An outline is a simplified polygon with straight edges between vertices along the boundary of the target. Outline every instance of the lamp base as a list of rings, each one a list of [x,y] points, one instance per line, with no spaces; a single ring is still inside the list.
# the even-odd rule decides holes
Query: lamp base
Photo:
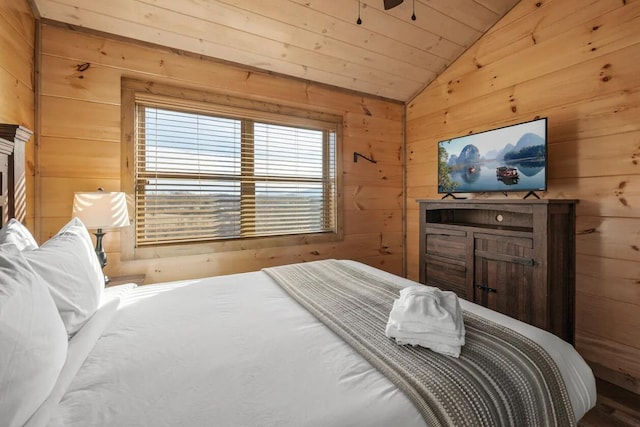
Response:
[[[105,251],[104,251],[102,242],[103,236],[107,233],[104,233],[100,227],[94,234],[96,237],[96,246],[95,251],[99,262],[102,269],[107,265],[107,256]],[[105,286],[109,281],[108,277],[106,274],[104,275],[105,281]]]

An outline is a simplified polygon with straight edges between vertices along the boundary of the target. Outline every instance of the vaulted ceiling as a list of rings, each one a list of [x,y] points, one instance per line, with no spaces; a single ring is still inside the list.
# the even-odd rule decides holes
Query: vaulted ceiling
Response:
[[[420,91],[520,0],[407,0],[391,10],[384,11],[383,0],[212,0],[33,0],[41,18],[48,19],[221,59],[265,70],[401,101],[407,101]],[[415,8],[416,21],[410,19]],[[359,14],[362,22],[356,23]]]

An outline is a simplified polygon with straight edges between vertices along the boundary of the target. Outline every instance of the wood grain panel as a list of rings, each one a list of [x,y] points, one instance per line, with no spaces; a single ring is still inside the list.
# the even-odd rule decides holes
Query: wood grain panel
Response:
[[[640,305],[629,303],[606,298],[595,298],[591,295],[586,295],[579,291],[576,291],[576,327],[578,331],[584,331],[600,337],[606,337],[607,341],[616,342],[625,345],[631,345],[638,342],[640,338],[640,320],[637,315]]]
[[[99,140],[107,142],[118,142],[120,138],[120,106],[116,105],[47,96],[40,96],[40,108],[47,113],[42,115],[41,136],[48,136]]]
[[[81,179],[85,178],[115,180],[120,178],[120,144],[116,142],[109,142],[81,139],[75,139],[41,136],[38,150],[40,165],[39,169],[41,177],[76,178]]]
[[[548,148],[549,156],[548,175],[558,178],[603,176],[611,175],[613,170],[618,175],[636,174],[640,172],[640,131],[631,131],[633,132],[609,134],[601,136],[564,141],[550,144]]]
[[[640,176],[635,175],[619,176],[587,177],[579,179],[573,178],[549,179],[548,184],[548,190],[545,197],[552,198],[579,198],[580,202],[577,207],[578,216],[588,215],[593,216],[637,218],[640,216]]]
[[[387,165],[379,162],[373,165],[360,158],[356,166],[360,165],[360,169],[351,168],[351,171],[343,171],[343,182],[347,185],[365,185],[375,187],[393,187],[397,189],[402,186],[403,175],[397,171],[397,165]],[[345,153],[345,156],[350,156],[352,153]]]
[[[447,51],[460,52],[460,47],[466,44],[469,39],[481,35],[478,31],[435,10],[424,9],[420,13],[422,18],[413,25],[404,25],[405,20],[409,18],[410,14],[403,6],[405,16],[400,16],[402,10],[384,11],[381,6],[365,3],[361,13],[363,22],[368,30],[375,33],[392,35],[407,44],[423,50],[432,51],[443,49],[435,54],[445,56]],[[357,4],[353,3],[353,8],[346,8],[342,2],[330,2],[319,0],[312,2],[308,0],[291,0],[299,4],[316,6],[328,15],[349,22],[354,22],[354,11],[357,12]],[[437,34],[443,34],[440,40]],[[389,19],[391,15],[394,19]]]
[[[376,210],[358,211],[353,209],[345,219],[344,228],[345,234],[364,234],[373,230],[378,230],[384,232],[402,232],[402,222],[397,220],[402,217],[402,211],[399,209],[393,210]]]
[[[2,93],[2,103],[0,106],[0,116],[2,123],[21,124],[29,129],[33,129],[34,117],[34,95],[33,88],[26,85],[14,76],[0,66],[0,93]]]
[[[11,58],[11,61],[2,61],[1,67],[27,87],[33,87],[33,32],[30,39],[25,39],[23,35],[19,33],[15,26],[13,25],[0,13],[0,40],[4,41],[0,45],[0,58]]]
[[[374,98],[358,96],[297,80],[276,77],[249,69],[232,66],[215,61],[207,61],[203,68],[203,59],[194,55],[178,55],[170,49],[141,46],[81,33],[74,33],[72,38],[67,30],[55,26],[47,25],[46,30],[47,37],[42,40],[44,54],[68,59],[79,64],[87,63],[114,67],[122,73],[142,74],[164,82],[174,82],[189,88],[205,88],[228,94],[239,94],[250,99],[279,100],[293,106],[304,107],[311,104],[315,109],[346,113],[357,113],[399,122],[402,118],[402,109],[398,104]]]
[[[110,2],[91,0],[79,3],[72,0],[34,0],[45,19],[161,45],[277,73],[403,101],[414,95],[495,23],[518,0],[420,0],[409,2],[387,11],[383,9],[381,2],[289,0],[282,8],[260,0],[226,0],[177,2],[169,0],[114,0]],[[413,8],[418,19],[411,20]],[[360,25],[356,23],[356,17],[361,17]]]
[[[634,302],[640,301],[640,263],[632,261],[623,260],[590,255],[583,255],[577,254],[576,265],[580,272],[577,276],[576,286],[578,290],[586,295],[588,294],[598,298],[604,297],[623,302],[631,301]]]
[[[428,114],[430,110],[434,112],[443,101],[452,106],[486,94],[534,79],[538,79],[548,74],[565,69],[592,59],[596,59],[633,45],[637,24],[637,19],[640,15],[640,2],[617,8],[611,12],[593,19],[585,25],[581,22],[574,27],[555,28],[555,33],[549,39],[533,43],[526,48],[522,48],[489,64],[476,63],[475,70],[464,75],[452,76],[446,82],[441,75],[439,80],[444,88],[437,90],[433,93],[447,98],[433,98],[429,104],[421,103],[420,108],[414,112],[418,115]],[[527,67],[520,66],[526,61]],[[568,84],[574,80],[564,80]],[[508,72],[517,69],[517,73]],[[464,58],[469,57],[468,51]],[[628,60],[633,60],[629,55]],[[415,100],[410,106],[415,105]]]
[[[328,38],[321,32],[315,32],[299,24],[302,15],[290,20],[281,19],[283,13],[265,2],[254,2],[243,8],[235,8],[233,2],[223,2],[227,7],[217,8],[211,3],[188,3],[179,7],[180,17],[177,21],[174,13],[166,13],[176,6],[172,0],[138,0],[134,2],[127,1],[120,5],[115,0],[106,8],[107,2],[93,7],[94,11],[112,15],[122,13],[121,8],[131,5],[136,9],[128,14],[138,17],[146,25],[162,29],[170,25],[173,31],[196,38],[210,37],[214,40],[227,38],[235,40],[237,49],[253,50],[259,44],[263,53],[272,58],[284,58],[295,63],[313,64],[318,53],[324,56],[324,65],[335,69],[335,73],[344,73],[348,76],[360,75],[372,78],[372,82],[394,82],[394,75],[404,75],[409,80],[419,83],[427,71],[435,72],[443,68],[446,62],[443,58],[432,55],[427,60],[418,65],[411,64],[400,57],[387,55],[382,46],[375,52],[369,46],[357,45],[344,38]],[[282,44],[278,40],[284,34],[288,34],[289,43]],[[369,71],[359,71],[350,67],[368,67]],[[202,27],[208,27],[211,32],[203,35],[201,31]],[[276,20],[264,15],[277,13]],[[306,6],[305,10],[309,16],[311,10]],[[491,15],[490,21],[495,20],[495,15]],[[236,22],[232,28],[228,22]],[[292,10],[297,5],[291,5]]]
[[[617,260],[624,260],[640,262],[640,220],[633,218],[626,218],[586,216],[581,216],[577,221],[576,228],[577,232],[576,245],[578,254],[591,255],[600,255]]]
[[[24,41],[32,50],[34,46],[35,22],[30,3],[25,0],[2,0],[0,3],[0,16],[3,17],[8,26],[12,28],[11,34],[11,38],[18,37]]]
[[[402,145],[401,141],[396,140],[389,138],[378,140],[372,138],[352,136],[350,139],[351,143],[348,149],[343,149],[344,155],[353,155],[353,151],[358,152],[381,163],[395,163],[402,160]],[[359,159],[357,164],[352,162],[346,164],[343,170],[347,171],[353,168],[357,170],[361,160]]]
[[[586,27],[590,24],[594,16],[601,16],[622,6],[618,0],[602,0],[589,2],[576,9],[561,0],[554,0],[542,2],[535,0],[522,0],[517,9],[501,20],[493,27],[476,43],[469,49],[469,53],[464,60],[458,61],[449,68],[450,78],[464,75],[480,67],[488,66],[498,60],[517,53],[556,36],[567,28],[573,28],[582,25]],[[540,19],[540,12],[544,13],[544,19]],[[503,43],[507,38],[511,43]]]
[[[110,89],[120,84],[121,73],[120,69],[96,63],[82,61],[48,55],[42,55],[42,80],[41,95],[74,99],[116,105],[120,105],[120,94]]]
[[[439,42],[429,33],[432,43],[429,47],[423,37],[423,45],[416,43],[417,50],[408,44],[398,42],[392,37],[385,34],[370,31],[364,32],[350,20],[346,21],[330,17],[330,22],[318,18],[318,13],[303,3],[288,2],[286,7],[276,8],[266,2],[254,2],[249,5],[242,5],[235,1],[223,0],[221,3],[242,8],[244,16],[257,16],[287,23],[292,27],[295,25],[303,27],[313,34],[323,35],[332,40],[343,40],[362,49],[369,49],[374,45],[379,52],[383,52],[388,58],[407,63],[433,71],[437,71],[445,65],[444,57],[452,51],[460,47],[449,42]],[[192,6],[203,8],[209,6],[208,4]],[[439,66],[430,65],[430,61],[435,61]],[[288,32],[298,35],[294,28]],[[162,0],[166,4],[171,4],[170,0]],[[323,41],[315,41],[321,46],[323,45]],[[195,17],[201,9],[197,9]],[[256,29],[248,28],[249,32]],[[254,24],[248,18],[249,24]]]
[[[344,207],[347,212],[351,210],[361,211],[372,210],[383,210],[393,208],[398,209],[402,209],[402,205],[403,193],[400,187],[382,187],[358,185],[354,186],[345,185],[343,192],[344,196]]]
[[[188,35],[170,31],[173,26],[168,16],[161,32],[157,27],[150,26],[145,23],[137,22],[135,26],[122,25],[126,15],[116,17],[56,2],[54,8],[43,11],[43,16],[81,26],[83,22],[91,23],[91,27],[100,31],[107,31],[117,28],[119,35],[134,39],[147,41],[198,54],[216,57],[229,61],[267,70],[273,71],[335,86],[395,99],[406,99],[415,91],[415,87],[401,84],[393,84],[389,79],[384,79],[377,83],[373,81],[375,77],[368,77],[372,72],[356,64],[326,57],[331,66],[324,69],[322,61],[314,61],[312,55],[303,55],[304,51],[282,44],[273,44],[266,38],[251,40],[240,40],[240,46],[223,45],[213,40],[208,40],[193,34]],[[310,67],[286,61],[289,51],[294,51],[292,56],[313,61]],[[250,48],[250,43],[264,44],[266,53],[262,49],[256,50]],[[347,72],[355,72],[364,78],[357,79],[347,75]],[[203,25],[198,25],[195,31],[203,31]],[[221,31],[224,36],[231,37],[228,31]],[[184,15],[179,17],[178,22],[185,19]],[[94,4],[103,4],[106,2],[97,2]],[[130,7],[122,7],[127,11]],[[133,2],[126,2],[125,6]],[[182,27],[183,30],[190,27]]]
[[[401,128],[397,126],[393,127],[388,126],[388,124],[381,123],[377,123],[367,120],[347,122],[346,121],[344,129],[344,134],[349,137],[366,138],[370,138],[374,140],[383,140],[387,139],[396,141],[401,140],[403,133]]]
[[[33,78],[34,72],[33,53],[35,26],[28,2],[24,0],[13,1],[7,0],[0,0],[0,61],[0,92],[3,98],[0,107],[0,122],[20,124],[32,130],[34,126],[34,99]],[[34,161],[33,158],[27,160]]]
[[[597,336],[585,331],[578,330],[576,334],[576,348],[590,363],[595,375],[610,382],[620,385],[636,393],[640,394],[640,384],[636,381],[640,376],[640,360],[637,356],[637,349],[631,346],[612,341],[606,337]],[[611,360],[617,360],[617,369],[613,372],[607,368]]]

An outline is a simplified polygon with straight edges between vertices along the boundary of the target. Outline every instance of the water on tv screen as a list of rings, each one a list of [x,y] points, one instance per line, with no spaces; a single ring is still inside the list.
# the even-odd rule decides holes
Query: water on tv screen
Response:
[[[439,141],[438,193],[502,192],[519,191],[546,191],[546,182],[547,118],[543,118],[531,121],[470,135]]]

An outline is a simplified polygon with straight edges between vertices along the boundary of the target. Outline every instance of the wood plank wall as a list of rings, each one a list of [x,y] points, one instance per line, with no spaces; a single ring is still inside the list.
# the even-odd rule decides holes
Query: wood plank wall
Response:
[[[120,191],[120,88],[122,76],[211,91],[344,115],[343,164],[344,200],[344,242],[245,250],[149,260],[120,261],[119,232],[110,232],[104,238],[109,261],[106,272],[110,275],[145,273],[149,282],[154,282],[254,270],[265,266],[327,258],[351,258],[401,275],[403,267],[402,160],[404,109],[402,104],[256,71],[159,47],[79,32],[45,23],[42,30],[40,114],[43,121],[39,130],[40,143],[37,168],[40,180],[41,208],[37,216],[42,230],[38,238],[41,243],[57,231],[70,218],[73,195],[75,191],[93,191],[101,185],[108,191]],[[353,162],[353,151],[372,157],[379,163]]]
[[[437,141],[447,138],[545,116],[549,118],[549,145],[548,191],[543,198],[580,198],[577,213],[577,279],[576,348],[591,364],[596,374],[636,392],[640,392],[640,41],[640,1],[635,0],[523,0],[430,85],[407,105],[407,242],[408,276],[418,278],[418,214],[416,198],[436,198]]]
[[[35,126],[34,99],[34,62],[35,20],[27,0],[0,0],[0,123],[21,125],[33,131]],[[34,231],[34,137],[26,145],[26,192],[27,208],[25,220],[28,228]]]

